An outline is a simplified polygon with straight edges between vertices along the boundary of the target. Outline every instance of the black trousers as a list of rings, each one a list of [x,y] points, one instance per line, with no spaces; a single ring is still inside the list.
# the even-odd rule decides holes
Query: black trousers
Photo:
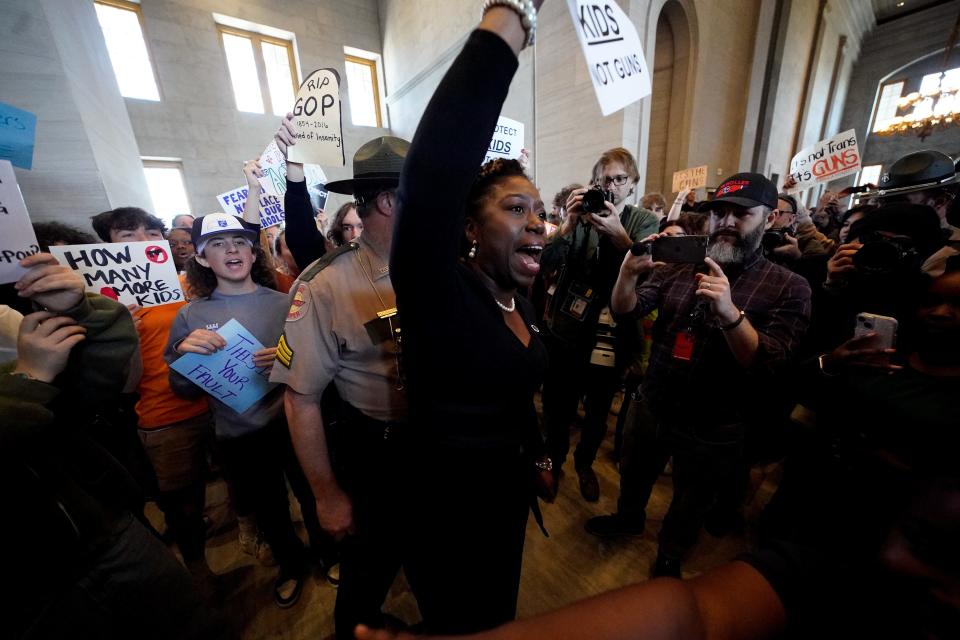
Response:
[[[336,638],[353,640],[355,626],[361,623],[376,628],[383,626],[382,605],[402,564],[402,537],[401,524],[407,515],[400,512],[398,483],[401,479],[401,465],[405,463],[403,444],[405,426],[376,421],[349,407],[344,407],[331,446],[338,482],[351,498],[356,532],[340,544],[340,579],[334,611]]]
[[[217,444],[222,460],[224,475],[233,488],[232,497],[237,503],[237,512],[253,514],[284,575],[302,575],[306,570],[306,557],[303,544],[294,529],[291,519],[285,473],[296,462],[285,420],[280,420],[253,433],[236,438],[220,439]],[[307,496],[298,496],[306,520],[308,511],[315,510],[311,493],[307,502]]]
[[[519,452],[498,452],[418,447],[408,497],[410,515],[408,519],[409,549],[404,569],[415,594],[427,632],[437,634],[472,633],[497,626],[515,618],[526,523],[532,497],[532,465],[523,461]]]
[[[710,425],[683,423],[670,423],[657,419],[648,411],[641,409],[635,419],[625,427],[618,512],[627,519],[639,524],[645,520],[647,504],[655,484],[669,459],[673,457],[673,498],[659,534],[660,553],[681,560],[695,543],[706,516],[716,501],[719,488],[727,486],[739,471],[745,431],[742,424]]]
[[[575,467],[582,468],[591,466],[606,434],[607,418],[613,398],[620,386],[620,369],[591,365],[589,361],[592,350],[592,342],[586,345],[575,345],[549,335],[543,335],[543,340],[548,349],[549,365],[544,381],[542,395],[544,418],[547,433],[546,448],[557,470],[563,465],[570,448],[570,427],[576,414],[580,399],[584,398],[585,417],[583,423],[580,440],[574,455]]]

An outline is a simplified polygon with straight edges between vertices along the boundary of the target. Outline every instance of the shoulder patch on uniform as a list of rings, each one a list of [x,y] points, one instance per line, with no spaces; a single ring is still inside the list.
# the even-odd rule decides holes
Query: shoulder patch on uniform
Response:
[[[325,268],[331,264],[337,257],[358,249],[360,245],[356,242],[351,241],[329,252],[307,267],[301,274],[299,278],[301,282],[308,282],[312,279]]]
[[[285,334],[282,334],[277,345],[276,360],[288,369],[291,367],[294,351],[289,346],[286,339]]]
[[[306,283],[302,282],[298,284],[285,321],[290,322],[297,321],[305,316],[309,308],[309,298],[306,293],[308,286]]]

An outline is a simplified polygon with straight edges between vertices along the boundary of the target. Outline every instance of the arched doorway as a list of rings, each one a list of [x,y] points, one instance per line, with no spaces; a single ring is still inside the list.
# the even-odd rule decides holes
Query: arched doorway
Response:
[[[655,46],[645,192],[660,191],[670,201],[673,172],[686,168],[688,132],[687,122],[688,100],[687,89],[691,71],[691,43],[689,23],[685,11],[678,0],[670,0],[663,5],[656,26]]]

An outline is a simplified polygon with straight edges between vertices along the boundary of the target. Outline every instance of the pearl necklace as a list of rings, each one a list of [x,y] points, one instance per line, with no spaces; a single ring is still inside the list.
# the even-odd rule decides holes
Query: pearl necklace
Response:
[[[498,300],[494,295],[493,298],[497,305],[504,311],[508,313],[514,312],[516,307],[516,302],[515,297],[511,299],[510,305],[505,305]]]

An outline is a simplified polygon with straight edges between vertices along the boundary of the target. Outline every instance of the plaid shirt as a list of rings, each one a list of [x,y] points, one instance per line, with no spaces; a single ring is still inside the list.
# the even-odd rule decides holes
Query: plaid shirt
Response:
[[[769,261],[758,252],[746,260],[742,268],[725,272],[731,284],[731,297],[734,305],[743,311],[759,337],[758,351],[751,367],[745,368],[737,362],[728,346],[723,332],[712,317],[705,301],[699,304],[694,292],[697,286],[695,265],[673,265],[656,269],[637,288],[637,305],[631,315],[643,317],[656,308],[660,311],[653,329],[653,345],[643,389],[652,411],[662,419],[666,417],[718,424],[740,422],[748,418],[743,409],[754,403],[742,401],[742,382],[757,380],[760,384],[753,387],[761,395],[772,374],[789,361],[808,328],[811,308],[811,291],[805,279]],[[694,343],[690,361],[672,357],[677,336],[689,330]]]

